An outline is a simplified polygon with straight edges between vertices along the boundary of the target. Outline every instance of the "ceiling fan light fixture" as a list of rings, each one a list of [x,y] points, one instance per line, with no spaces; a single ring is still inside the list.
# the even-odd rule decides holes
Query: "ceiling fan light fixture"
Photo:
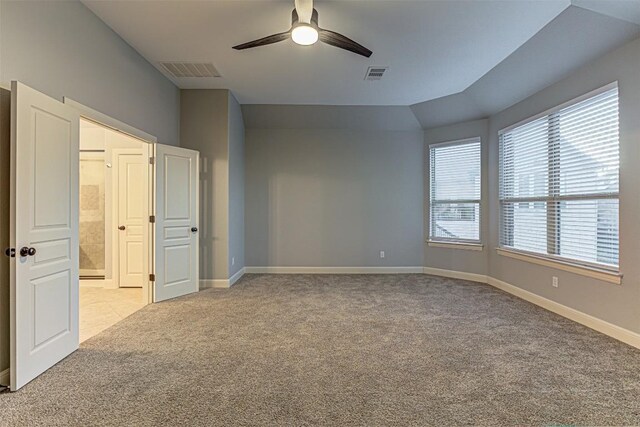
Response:
[[[296,43],[300,45],[306,46],[315,44],[318,40],[319,35],[317,29],[309,25],[299,25],[292,29],[291,36],[292,40]]]

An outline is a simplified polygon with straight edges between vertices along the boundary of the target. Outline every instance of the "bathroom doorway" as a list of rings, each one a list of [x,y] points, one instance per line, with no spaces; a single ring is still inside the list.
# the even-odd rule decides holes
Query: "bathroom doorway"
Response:
[[[87,119],[80,119],[79,189],[79,263],[80,285],[80,343],[108,328],[141,308],[148,303],[145,293],[145,274],[150,243],[148,230],[149,220],[149,143]]]

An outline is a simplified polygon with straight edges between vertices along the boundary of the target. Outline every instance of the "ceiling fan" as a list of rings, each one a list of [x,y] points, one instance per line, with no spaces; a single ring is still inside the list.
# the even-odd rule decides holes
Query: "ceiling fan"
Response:
[[[295,8],[292,13],[292,26],[290,30],[285,32],[275,34],[256,40],[232,47],[237,50],[242,50],[272,44],[286,40],[290,38],[296,43],[300,45],[312,45],[318,41],[325,43],[329,45],[350,51],[368,58],[372,55],[372,51],[343,35],[336,32],[320,28],[318,25],[318,12],[313,7],[313,0],[295,0]]]

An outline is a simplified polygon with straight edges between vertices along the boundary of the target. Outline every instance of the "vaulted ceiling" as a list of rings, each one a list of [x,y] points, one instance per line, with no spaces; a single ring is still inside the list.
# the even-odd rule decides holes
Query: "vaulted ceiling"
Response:
[[[428,0],[412,1],[398,0],[316,1],[320,26],[343,33],[374,51],[369,59],[319,43],[309,47],[299,46],[290,41],[243,51],[232,50],[234,45],[289,29],[293,0],[265,0],[191,1],[185,0],[121,1],[82,0],[91,10],[150,62],[166,73],[158,64],[164,61],[213,63],[222,76],[215,78],[170,78],[180,88],[229,88],[242,104],[345,105],[386,105],[409,106],[423,127],[447,124],[452,109],[459,115],[475,118],[508,106],[562,77],[568,72],[640,33],[640,0]],[[389,70],[381,81],[365,81],[364,76],[368,66],[388,66]],[[497,84],[503,85],[499,95],[495,93]]]
[[[462,91],[511,54],[569,5],[569,0],[419,1],[315,1],[320,26],[342,33],[373,50],[374,54],[369,59],[319,43],[309,47],[298,46],[291,41],[243,51],[234,51],[231,46],[290,29],[293,0],[179,1],[118,1],[84,0],[90,9],[154,65],[161,61],[212,62],[223,77],[203,79],[187,78],[173,80],[180,88],[227,88],[232,90],[241,103],[262,104],[391,105],[408,105]],[[363,80],[366,70],[370,65],[391,67],[382,81],[373,82]]]

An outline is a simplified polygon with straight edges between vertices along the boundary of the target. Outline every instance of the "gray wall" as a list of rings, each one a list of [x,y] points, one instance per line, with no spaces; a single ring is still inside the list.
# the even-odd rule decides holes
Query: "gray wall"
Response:
[[[490,249],[489,258],[491,275],[512,284],[583,312],[636,332],[640,332],[640,170],[637,163],[640,158],[640,38],[612,52],[584,67],[569,77],[545,89],[517,104],[490,118],[489,164],[489,199],[492,212],[490,228]],[[620,102],[620,269],[624,276],[622,285],[614,285],[567,272],[546,268],[501,256],[493,250],[498,244],[499,205],[498,200],[498,131],[514,123],[617,80],[619,84]],[[550,283],[552,274],[559,278],[559,288],[553,288]]]
[[[9,237],[10,186],[10,92],[0,88],[0,249],[2,253],[9,245],[10,235]],[[0,252],[0,373],[9,368],[9,324],[10,320],[9,313],[10,307],[9,302],[10,284],[9,259]]]
[[[181,146],[199,151],[201,159],[200,182],[201,193],[200,200],[200,280],[227,279],[244,267],[244,147],[245,141],[243,116],[241,108],[234,96],[227,90],[194,90],[181,90]]]
[[[308,129],[246,129],[246,237],[245,250],[247,266],[350,266],[354,267],[379,266],[421,266],[423,261],[423,209],[422,205],[423,183],[423,135],[422,130]],[[385,250],[385,259],[379,258],[379,250]],[[345,127],[355,123],[346,120]]]
[[[489,239],[489,225],[488,178],[488,169],[483,166],[481,177],[481,190],[482,194],[481,211],[481,226],[480,235],[484,247],[482,251],[475,251],[437,247],[429,247],[425,241],[424,256],[424,266],[434,268],[467,272],[484,275],[488,274],[488,256],[489,248],[487,244]],[[488,159],[489,127],[489,121],[485,119],[425,130],[425,172],[429,170],[428,156],[430,144],[446,142],[475,137],[481,137],[481,154],[482,164],[486,166]],[[428,213],[429,205],[429,173],[425,173],[425,205]],[[425,215],[425,236],[428,236],[429,223],[428,215]]]
[[[244,166],[245,158],[245,132],[242,111],[240,105],[232,94],[229,94],[228,100],[229,158],[229,249],[228,266],[229,276],[232,276],[244,267],[245,233],[244,229],[245,215],[244,204],[245,170]]]
[[[409,106],[337,106],[315,105],[242,105],[245,125],[247,129],[345,129],[377,131],[412,130],[418,131],[423,129]]]
[[[179,145],[179,91],[176,87],[79,1],[0,1],[0,83],[8,85],[11,80],[18,80],[48,95],[61,100],[65,96],[155,136],[164,144]]]
[[[229,225],[229,146],[228,142],[229,128],[229,90],[181,90],[181,146],[199,151],[201,159],[200,174],[200,279],[228,279],[229,239],[228,235]]]

